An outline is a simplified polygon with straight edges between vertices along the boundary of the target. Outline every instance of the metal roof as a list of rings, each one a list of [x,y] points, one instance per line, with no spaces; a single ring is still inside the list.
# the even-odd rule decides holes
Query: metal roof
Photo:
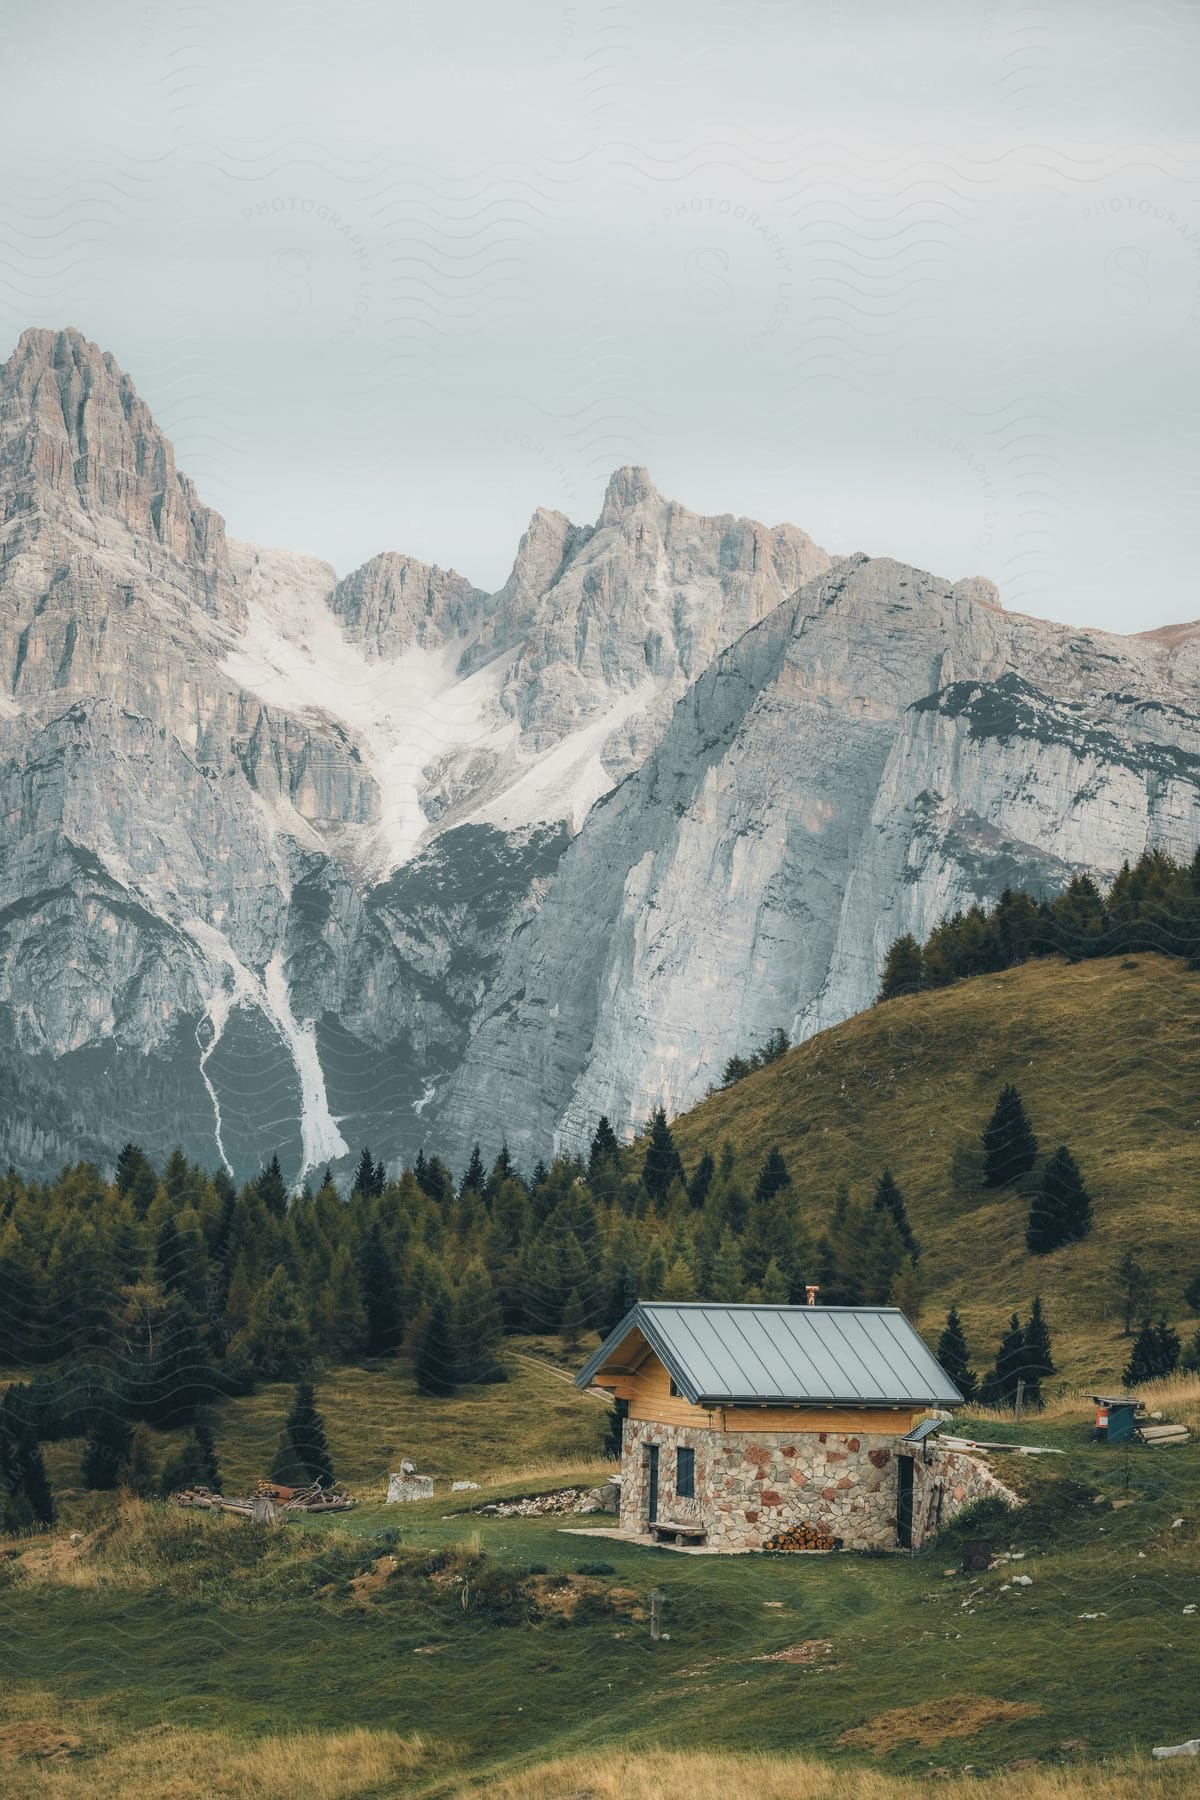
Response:
[[[774,1404],[779,1405],[959,1405],[963,1398],[899,1308],[884,1307],[734,1305],[662,1302],[638,1302],[576,1376],[576,1385],[586,1388],[634,1330],[640,1331],[687,1400],[698,1405]]]

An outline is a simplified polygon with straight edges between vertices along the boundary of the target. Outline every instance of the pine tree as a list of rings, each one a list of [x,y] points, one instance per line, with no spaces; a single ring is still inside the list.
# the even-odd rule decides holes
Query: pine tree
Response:
[[[677,1179],[683,1182],[684,1170],[667,1121],[664,1108],[660,1105],[653,1113],[650,1121],[649,1140],[643,1163],[642,1180],[653,1202],[658,1206],[664,1205],[672,1183]]]
[[[1004,1186],[1033,1169],[1037,1154],[1037,1140],[1033,1132],[1019,1092],[1013,1084],[1007,1084],[1001,1091],[990,1120],[983,1133],[985,1186],[993,1187]]]
[[[1122,1377],[1125,1387],[1133,1387],[1173,1372],[1178,1362],[1180,1341],[1178,1337],[1168,1326],[1164,1315],[1156,1326],[1146,1317],[1132,1347],[1130,1358]]]
[[[606,1163],[617,1163],[619,1156],[619,1144],[615,1133],[607,1116],[601,1115],[590,1145],[588,1167],[589,1178],[594,1178],[602,1165]]]
[[[984,1401],[988,1404],[1010,1405],[1014,1403],[1019,1379],[1023,1377],[1025,1369],[1025,1335],[1018,1314],[1012,1313],[1007,1331],[1002,1335],[994,1369],[985,1381]]]
[[[459,1196],[460,1200],[469,1192],[473,1192],[482,1197],[486,1186],[486,1171],[483,1163],[479,1143],[474,1144],[470,1159],[459,1186]]]
[[[873,1207],[876,1212],[885,1211],[891,1215],[907,1252],[914,1262],[920,1257],[920,1246],[912,1230],[907,1214],[904,1196],[889,1167],[885,1167],[876,1185]]]
[[[39,1443],[29,1422],[20,1415],[19,1404],[12,1399],[12,1389],[0,1404],[0,1531],[15,1532],[55,1521],[55,1506]]]
[[[744,1282],[742,1255],[738,1242],[730,1228],[726,1226],[722,1232],[713,1261],[709,1297],[716,1301],[728,1304],[736,1303],[744,1297]]]
[[[89,1489],[110,1490],[118,1485],[119,1472],[127,1457],[132,1435],[131,1425],[118,1409],[115,1395],[100,1396],[91,1421],[81,1463],[81,1478],[84,1486]]]
[[[456,1293],[453,1308],[453,1319],[458,1379],[465,1383],[493,1383],[506,1379],[506,1371],[500,1356],[503,1326],[502,1314],[492,1281],[482,1262],[476,1260],[468,1264]]]
[[[297,1384],[292,1405],[286,1418],[278,1452],[272,1471],[274,1479],[286,1485],[300,1485],[317,1481],[324,1487],[332,1487],[334,1476],[333,1465],[322,1417],[316,1406],[315,1390],[310,1382],[303,1380]],[[279,1470],[285,1463],[292,1469],[298,1464],[303,1471],[304,1483],[287,1482]]]
[[[403,1323],[396,1272],[383,1240],[380,1226],[375,1223],[368,1232],[359,1253],[358,1268],[361,1296],[366,1322],[366,1353],[371,1356],[389,1356],[395,1353],[402,1337]]]
[[[905,934],[892,943],[886,957],[878,997],[880,1001],[919,990],[924,984],[924,965],[922,948],[911,934]]]
[[[182,1447],[164,1463],[160,1481],[160,1492],[165,1496],[183,1489],[203,1486],[216,1493],[222,1492],[221,1475],[212,1430],[205,1424],[198,1421]]]
[[[383,1193],[385,1182],[385,1171],[382,1163],[375,1164],[368,1147],[364,1147],[359,1158],[352,1188],[352,1198],[356,1196],[361,1199],[377,1198]]]
[[[560,1333],[564,1348],[569,1352],[574,1352],[580,1343],[585,1327],[585,1321],[582,1300],[578,1289],[572,1287],[564,1303],[560,1325]]]
[[[706,1150],[702,1155],[687,1185],[688,1198],[692,1208],[703,1208],[715,1174],[715,1163],[711,1154]],[[1196,1308],[1200,1312],[1200,1304]]]
[[[768,1262],[759,1287],[762,1304],[771,1305],[786,1305],[790,1297],[789,1285],[777,1258],[772,1256]]]
[[[689,1261],[682,1255],[677,1255],[668,1265],[661,1293],[663,1299],[680,1302],[694,1301],[697,1293],[695,1278]]]
[[[936,1354],[937,1361],[963,1396],[964,1401],[969,1402],[974,1398],[978,1387],[978,1378],[970,1366],[970,1355],[963,1328],[956,1307],[952,1306],[947,1316],[946,1323],[938,1342]]]
[[[1059,1147],[1045,1165],[1040,1190],[1032,1199],[1026,1238],[1027,1248],[1034,1253],[1042,1254],[1085,1236],[1091,1225],[1091,1204],[1077,1164],[1069,1149],[1064,1145]]]
[[[121,1489],[140,1498],[150,1498],[159,1492],[160,1478],[153,1437],[146,1425],[140,1424],[132,1430],[127,1450],[118,1470],[117,1484]]]
[[[1200,1328],[1196,1329],[1188,1348],[1181,1360],[1180,1367],[1185,1371],[1192,1374],[1200,1374]]]
[[[268,1380],[295,1378],[311,1363],[313,1346],[298,1293],[285,1268],[280,1264],[274,1269],[254,1302],[242,1346],[250,1356],[257,1371]]]
[[[1190,1310],[1195,1313],[1200,1313],[1200,1270],[1197,1270],[1183,1290],[1183,1298]]]
[[[450,1302],[444,1289],[438,1289],[433,1297],[417,1341],[414,1360],[414,1375],[419,1392],[435,1397],[447,1397],[456,1390],[455,1347]]]
[[[1053,1364],[1051,1335],[1043,1314],[1040,1297],[1035,1297],[1030,1316],[1023,1333],[1023,1366],[1019,1372],[1025,1383],[1025,1401],[1032,1405],[1041,1405],[1043,1401],[1042,1383],[1056,1372]]]
[[[338,1362],[348,1362],[362,1354],[367,1343],[367,1319],[359,1273],[354,1264],[348,1246],[340,1244],[330,1260],[328,1276],[320,1291],[316,1312],[319,1337],[323,1348]]]
[[[771,1147],[757,1178],[753,1197],[757,1204],[765,1203],[775,1195],[791,1186],[791,1179],[785,1160],[777,1147]]]
[[[286,1215],[288,1204],[288,1195],[277,1153],[273,1154],[269,1163],[257,1180],[258,1195],[273,1218],[281,1219]]]

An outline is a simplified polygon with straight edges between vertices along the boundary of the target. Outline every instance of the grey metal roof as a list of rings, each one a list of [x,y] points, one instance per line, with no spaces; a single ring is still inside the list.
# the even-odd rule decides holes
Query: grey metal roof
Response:
[[[578,1373],[575,1384],[585,1388],[635,1328],[640,1331],[669,1372],[681,1394],[694,1404],[859,1405],[959,1405],[963,1398],[899,1308],[884,1307],[732,1305],[639,1301]]]

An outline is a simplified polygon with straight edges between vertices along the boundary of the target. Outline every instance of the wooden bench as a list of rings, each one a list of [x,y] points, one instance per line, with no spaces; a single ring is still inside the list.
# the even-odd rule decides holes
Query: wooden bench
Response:
[[[651,1523],[650,1530],[659,1542],[673,1541],[677,1546],[689,1543],[702,1543],[706,1537],[706,1528],[698,1522],[678,1522],[666,1520],[656,1520]]]

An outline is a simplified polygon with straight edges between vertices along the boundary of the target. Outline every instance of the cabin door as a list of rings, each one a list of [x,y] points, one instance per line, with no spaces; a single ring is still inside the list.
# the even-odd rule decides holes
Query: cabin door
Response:
[[[653,1444],[648,1447],[648,1468],[647,1472],[648,1502],[647,1524],[652,1525],[656,1522],[658,1514],[659,1468],[659,1445]]]
[[[902,1455],[898,1457],[898,1494],[896,1530],[898,1547],[911,1550],[913,1538],[914,1464],[913,1457]]]

